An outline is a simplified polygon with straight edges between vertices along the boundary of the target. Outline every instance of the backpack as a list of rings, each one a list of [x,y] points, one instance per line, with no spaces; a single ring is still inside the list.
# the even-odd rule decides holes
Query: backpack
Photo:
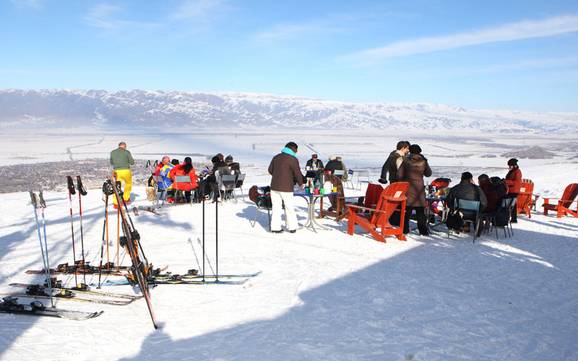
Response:
[[[257,206],[259,208],[271,209],[272,205],[270,193],[270,186],[263,187],[259,187],[255,185],[249,189],[249,199],[254,202]]]
[[[446,226],[450,229],[460,230],[462,229],[464,225],[463,214],[460,212],[456,210],[452,210],[448,215],[446,221]]]

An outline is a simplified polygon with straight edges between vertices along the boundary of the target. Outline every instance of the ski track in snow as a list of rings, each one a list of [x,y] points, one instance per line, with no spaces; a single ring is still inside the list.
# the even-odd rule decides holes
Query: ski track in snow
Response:
[[[263,272],[242,285],[160,285],[150,291],[160,330],[154,331],[143,299],[122,307],[57,300],[60,307],[78,310],[105,310],[101,316],[84,322],[0,314],[0,360],[399,360],[568,360],[578,360],[578,307],[577,266],[578,220],[533,214],[531,219],[521,216],[512,238],[496,240],[494,234],[486,235],[473,244],[469,235],[447,237],[443,231],[425,239],[412,234],[405,243],[389,238],[385,245],[365,236],[345,234],[345,225],[323,220],[333,231],[272,234],[266,231],[266,214],[261,211],[254,229],[248,224],[256,209],[248,200],[219,205],[219,271],[224,274]],[[201,263],[201,207],[197,204],[163,208],[161,217],[145,212],[133,218],[148,259],[158,268],[169,264],[172,272],[181,273]],[[8,283],[40,281],[42,277],[24,274],[25,269],[42,267],[33,215],[27,193],[0,194],[0,292],[16,291]],[[46,215],[51,265],[72,261],[67,194],[48,191]],[[83,226],[87,261],[98,265],[102,235],[103,210],[100,190],[92,188],[84,202]],[[534,163],[523,169],[526,177],[534,179],[537,193],[559,195],[577,170],[562,163]],[[215,268],[214,205],[207,203],[207,272]],[[268,178],[260,168],[247,168],[246,190],[253,184],[267,184]],[[102,287],[108,291],[132,293],[137,291],[129,286]],[[136,204],[146,204],[143,187],[135,186]],[[305,222],[305,202],[298,199],[300,224]],[[110,239],[115,237],[116,214],[111,211]],[[76,246],[79,250],[79,223],[75,215]],[[87,283],[98,281],[96,276],[87,275]],[[74,283],[73,276],[63,276],[70,286]],[[349,196],[363,192],[347,190]],[[72,201],[76,216],[78,203]]]

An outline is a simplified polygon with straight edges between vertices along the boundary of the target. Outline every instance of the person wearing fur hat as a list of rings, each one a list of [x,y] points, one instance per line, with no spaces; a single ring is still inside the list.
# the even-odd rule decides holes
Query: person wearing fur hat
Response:
[[[518,194],[519,194],[522,182],[522,173],[518,165],[518,160],[514,158],[510,158],[507,163],[509,170],[506,176],[505,180],[508,190],[507,198],[517,198]],[[517,212],[515,208],[514,209],[511,216],[511,223],[517,223]]]
[[[404,160],[399,172],[401,180],[409,182],[409,188],[406,195],[407,199],[406,213],[404,220],[404,234],[409,233],[409,220],[412,213],[415,210],[418,228],[420,235],[429,235],[425,213],[426,202],[424,176],[428,177],[432,175],[432,171],[426,158],[422,155],[420,146],[416,144],[409,145],[409,156]]]

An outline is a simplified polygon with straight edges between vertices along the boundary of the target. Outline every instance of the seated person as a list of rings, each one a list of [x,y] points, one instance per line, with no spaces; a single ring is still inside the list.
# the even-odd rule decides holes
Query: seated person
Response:
[[[186,157],[183,163],[173,167],[169,173],[169,178],[174,182],[177,176],[189,176],[190,183],[183,182],[177,184],[173,183],[173,187],[180,191],[184,191],[185,198],[187,203],[191,203],[191,191],[197,188],[197,176],[190,157]]]
[[[233,157],[232,155],[228,155],[225,159],[225,163],[234,173],[238,174],[242,173],[240,171],[240,165],[238,162],[234,162]]]
[[[483,192],[486,197],[487,201],[487,205],[484,212],[487,213],[495,212],[500,205],[501,199],[507,194],[507,190],[502,183],[492,182],[488,175],[483,174],[478,177],[478,183]]]
[[[446,200],[447,204],[451,212],[456,208],[456,199],[479,201],[480,203],[480,211],[483,212],[487,205],[487,200],[485,195],[478,185],[473,184],[473,175],[469,172],[464,172],[461,176],[461,182],[450,189],[449,193]],[[470,219],[474,215],[464,212],[464,219]]]
[[[333,175],[335,170],[344,170],[343,167],[343,163],[338,161],[336,156],[335,155],[331,155],[329,159],[330,159],[328,163],[326,165],[324,169],[327,173],[328,170]]]
[[[483,191],[478,186],[473,183],[473,175],[469,172],[465,172],[461,174],[461,179],[460,183],[450,189],[449,193],[446,200],[447,204],[450,209],[455,209],[455,200],[458,199],[480,201],[480,211],[484,211],[487,206],[487,200],[485,195]]]
[[[322,161],[318,159],[318,155],[316,154],[312,154],[312,158],[307,161],[306,166],[306,170],[315,170],[313,171],[319,170],[324,168],[323,162]]]

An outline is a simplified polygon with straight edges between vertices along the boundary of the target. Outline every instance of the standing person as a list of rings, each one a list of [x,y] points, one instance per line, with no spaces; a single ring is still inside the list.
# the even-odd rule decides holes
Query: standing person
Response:
[[[409,149],[410,145],[409,141],[399,141],[397,144],[396,149],[390,153],[385,163],[383,164],[381,174],[379,181],[380,183],[385,184],[389,182],[392,183],[399,181],[398,172],[403,162],[404,157],[409,153]]]
[[[312,154],[311,159],[308,160],[306,164],[306,170],[319,170],[324,168],[324,166],[323,162],[319,159],[317,154]]]
[[[268,169],[269,174],[272,175],[271,186],[272,215],[271,224],[271,231],[274,233],[282,233],[281,222],[281,216],[284,203],[285,209],[285,218],[287,230],[291,233],[295,233],[298,226],[297,217],[294,208],[294,197],[293,193],[295,183],[303,189],[303,176],[300,170],[299,162],[296,155],[298,148],[297,144],[293,142],[288,142],[280,153],[273,157]]]
[[[508,193],[505,198],[517,198],[518,194],[519,194],[522,182],[522,173],[518,165],[518,160],[514,158],[508,160],[507,165],[510,167],[505,179],[505,182],[508,188]],[[511,223],[517,223],[517,210],[514,206],[511,216]]]
[[[329,160],[325,166],[324,171],[333,174],[335,170],[343,170],[343,163],[337,160],[338,156],[332,155],[329,158]]]
[[[192,159],[189,157],[185,157],[184,162],[172,168],[169,173],[169,177],[173,182],[173,188],[176,190],[183,191],[185,196],[186,202],[191,204],[191,191],[196,189],[198,185],[196,172],[192,164]],[[176,176],[189,176],[190,184],[185,182],[181,183],[179,182],[175,184]]]
[[[429,177],[433,174],[426,158],[421,154],[422,150],[418,144],[412,144],[409,148],[409,156],[402,164],[399,174],[403,180],[409,182],[409,188],[406,195],[407,199],[406,213],[404,220],[404,234],[409,233],[409,219],[414,209],[416,213],[418,228],[420,235],[429,235],[424,209],[427,205],[425,195],[425,189],[424,176]]]
[[[348,180],[348,170],[344,162],[343,161],[342,156],[337,156],[336,159],[341,165],[341,169],[345,172],[344,173],[341,179],[344,183],[345,182]]]
[[[113,173],[118,181],[124,182],[123,198],[126,203],[130,203],[130,199],[132,186],[132,174],[130,168],[135,162],[129,150],[128,152],[126,143],[124,141],[119,143],[118,148],[114,150],[110,153],[110,163],[113,169]],[[117,205],[116,197],[113,197],[113,204]]]

